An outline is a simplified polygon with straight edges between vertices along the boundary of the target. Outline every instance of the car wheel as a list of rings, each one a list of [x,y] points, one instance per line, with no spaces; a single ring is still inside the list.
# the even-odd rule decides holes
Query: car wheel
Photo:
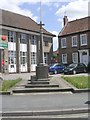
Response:
[[[58,73],[55,69],[54,72],[54,74],[57,74]]]
[[[76,74],[76,70],[73,70],[73,74],[75,75]]]

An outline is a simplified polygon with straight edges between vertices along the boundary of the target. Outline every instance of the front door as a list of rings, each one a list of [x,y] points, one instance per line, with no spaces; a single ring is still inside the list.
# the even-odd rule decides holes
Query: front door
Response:
[[[84,63],[87,67],[88,63],[88,59],[89,55],[88,56],[88,51],[84,51],[80,52],[80,63]]]
[[[9,51],[9,72],[12,73],[16,72],[16,51]]]

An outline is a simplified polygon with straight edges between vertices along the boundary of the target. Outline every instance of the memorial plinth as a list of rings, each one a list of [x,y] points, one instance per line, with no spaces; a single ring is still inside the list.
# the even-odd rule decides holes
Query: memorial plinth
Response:
[[[36,76],[37,80],[45,80],[46,79],[47,80],[49,76],[48,75],[48,65],[44,64],[40,64],[36,66]]]

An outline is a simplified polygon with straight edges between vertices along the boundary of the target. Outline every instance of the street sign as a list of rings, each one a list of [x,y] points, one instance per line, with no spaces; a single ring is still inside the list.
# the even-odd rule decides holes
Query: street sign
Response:
[[[0,43],[0,47],[8,48],[8,44],[4,43]]]

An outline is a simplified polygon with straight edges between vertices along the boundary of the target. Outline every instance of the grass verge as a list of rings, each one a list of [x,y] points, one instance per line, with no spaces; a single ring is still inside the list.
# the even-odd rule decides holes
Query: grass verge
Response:
[[[74,76],[72,77],[62,76],[62,78],[77,88],[80,89],[90,88],[90,76]]]
[[[12,80],[4,80],[2,81],[2,85],[0,87],[0,91],[6,91],[17,84],[19,82],[23,79],[19,78],[18,79]]]

